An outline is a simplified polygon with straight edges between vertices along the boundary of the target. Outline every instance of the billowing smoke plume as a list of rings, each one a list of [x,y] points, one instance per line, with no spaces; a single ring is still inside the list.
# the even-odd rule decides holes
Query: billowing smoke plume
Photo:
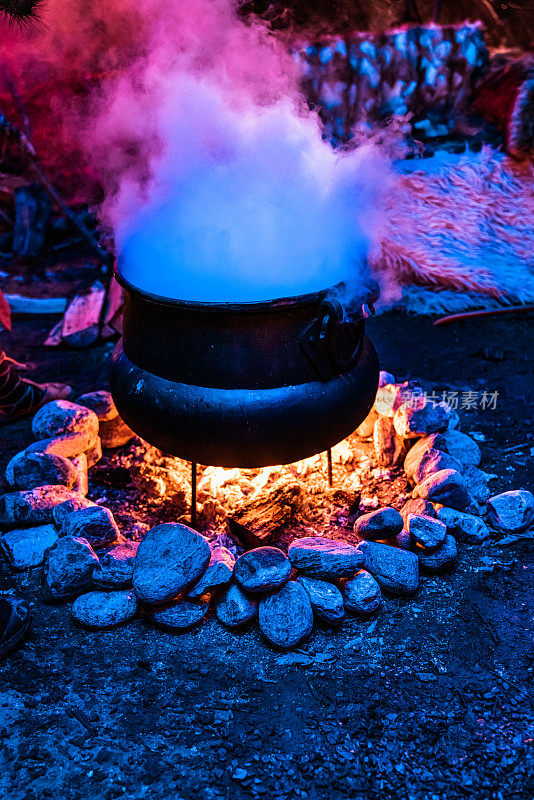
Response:
[[[107,193],[104,214],[113,227],[122,272],[130,282],[158,295],[205,301],[251,301],[316,291],[345,280],[358,290],[365,276],[366,256],[380,235],[382,199],[391,179],[380,154],[369,145],[342,156],[322,141],[317,117],[303,107],[296,68],[285,45],[274,38],[264,26],[243,24],[234,14],[232,0],[138,0],[130,14],[125,0],[111,11],[98,2],[105,30],[107,13],[116,26],[118,7],[126,13],[128,26],[136,28],[123,53],[114,48],[115,76],[108,79],[93,102],[82,139],[92,161],[101,170]],[[101,44],[93,50],[102,59]],[[76,0],[62,0],[67,7]]]

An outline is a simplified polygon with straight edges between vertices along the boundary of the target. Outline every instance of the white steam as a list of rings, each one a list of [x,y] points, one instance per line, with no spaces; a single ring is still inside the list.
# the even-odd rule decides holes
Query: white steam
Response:
[[[345,280],[357,294],[365,278],[367,257],[380,236],[384,193],[390,184],[389,166],[371,144],[348,154],[337,153],[322,139],[317,115],[303,110],[294,68],[285,48],[260,27],[246,26],[234,17],[231,0],[174,0],[162,6],[162,0],[142,0],[140,6],[150,12],[144,51],[100,104],[100,117],[94,137],[98,158],[107,161],[114,188],[107,205],[108,219],[113,223],[121,273],[130,283],[158,296],[208,302],[248,302],[320,291]]]

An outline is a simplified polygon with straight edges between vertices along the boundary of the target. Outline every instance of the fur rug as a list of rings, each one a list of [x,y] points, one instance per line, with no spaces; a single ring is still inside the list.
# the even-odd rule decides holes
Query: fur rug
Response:
[[[503,157],[500,153],[485,148],[480,154],[404,163],[397,188],[389,197],[390,213],[380,252],[372,265],[382,286],[382,307],[399,306],[413,312],[429,314],[534,302],[534,166],[531,162],[519,163]],[[410,164],[414,164],[414,171],[406,172]]]

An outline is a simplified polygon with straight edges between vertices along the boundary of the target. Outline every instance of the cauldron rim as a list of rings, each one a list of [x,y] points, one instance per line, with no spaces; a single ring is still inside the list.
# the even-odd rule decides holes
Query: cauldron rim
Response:
[[[346,285],[345,281],[328,288],[300,295],[276,298],[262,301],[224,302],[195,301],[166,297],[149,292],[133,284],[121,274],[117,262],[115,262],[114,271],[114,277],[121,286],[129,292],[157,304],[177,308],[185,308],[218,312],[226,311],[231,312],[264,312],[268,310],[285,310],[289,307],[294,307],[318,302],[331,294],[342,293]],[[361,304],[377,302],[379,294],[378,285],[370,280],[361,298]]]

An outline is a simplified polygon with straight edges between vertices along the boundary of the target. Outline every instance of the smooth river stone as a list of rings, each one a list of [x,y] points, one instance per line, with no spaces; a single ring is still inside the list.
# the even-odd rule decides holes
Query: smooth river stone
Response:
[[[63,521],[60,533],[61,536],[80,536],[86,539],[94,549],[115,543],[119,534],[119,529],[110,510],[101,506],[96,505],[77,510],[66,516]]]
[[[305,589],[298,582],[291,581],[277,591],[260,599],[259,606],[259,626],[262,633],[273,646],[282,649],[288,649],[296,646],[312,633],[313,626],[313,611],[309,597]]]
[[[419,559],[420,565],[430,572],[439,571],[448,567],[453,564],[457,556],[457,548],[455,539],[452,535],[447,534],[442,544],[437,549],[430,551],[426,551],[421,548],[417,548],[417,555]]]
[[[464,479],[460,473],[454,470],[445,469],[431,475],[422,482],[415,490],[421,498],[460,510],[464,510],[473,502]]]
[[[331,583],[318,579],[311,578],[304,576],[300,576],[297,581],[307,592],[311,602],[312,608],[318,617],[327,623],[337,625],[344,619],[345,613],[342,594],[336,586]]]
[[[106,553],[100,557],[100,562],[93,574],[93,582],[103,588],[115,589],[128,587],[131,585],[135,563],[136,555],[139,544],[128,539],[112,548]]]
[[[447,404],[442,402],[438,403],[422,398],[415,404],[406,403],[397,410],[394,417],[394,425],[398,436],[404,439],[413,438],[447,430],[451,414],[451,409]]]
[[[61,456],[39,453],[31,453],[24,451],[14,456],[6,467],[6,478],[12,487],[20,490],[31,489],[45,485],[62,485],[69,489],[73,487],[77,479],[77,473],[75,468],[69,460]]]
[[[436,516],[436,512],[432,503],[421,498],[413,498],[406,501],[400,512],[406,527],[408,519],[410,514],[414,514],[434,517]]]
[[[35,452],[58,455],[67,458],[71,458],[84,453],[91,453],[100,448],[100,437],[92,432],[84,432],[82,431],[44,439],[32,443],[26,448],[26,452]],[[97,459],[91,461],[88,455],[88,466],[95,464]]]
[[[135,435],[134,431],[129,428],[119,415],[115,419],[101,422],[99,431],[101,442],[101,446],[105,449],[111,449],[123,446],[129,443]]]
[[[133,577],[133,586],[139,601],[148,604],[163,604],[175,598],[187,587],[197,582],[207,567],[211,554],[209,545],[205,538],[191,528],[179,523],[164,523],[151,529],[140,544],[137,553]]]
[[[362,515],[357,518],[354,523],[354,532],[363,539],[373,540],[388,539],[394,539],[402,530],[404,525],[402,516],[397,510],[390,507],[386,507]]]
[[[85,508],[94,507],[98,504],[96,504],[82,495],[78,494],[61,503],[53,509],[53,519],[55,524],[58,529],[61,529],[64,519],[73,512]]]
[[[440,437],[437,433],[432,435],[423,437],[413,445],[405,457],[403,466],[406,476],[412,481],[416,468],[425,452],[432,450],[439,449],[438,444]]]
[[[43,563],[46,551],[57,541],[58,535],[53,524],[27,528],[21,528],[6,532],[0,538],[0,544],[12,566],[17,569],[23,570],[39,566]]]
[[[413,476],[413,479],[416,484],[423,482],[429,476],[444,469],[451,469],[460,472],[462,469],[460,463],[454,458],[445,452],[434,449],[429,450],[425,450],[415,468]]]
[[[207,613],[209,608],[209,601],[202,600],[195,602],[185,599],[181,599],[166,608],[149,609],[146,613],[153,623],[164,629],[176,632],[184,631],[200,623]]]
[[[438,449],[443,449],[457,460],[463,466],[473,466],[477,467],[481,462],[482,456],[480,448],[476,441],[467,435],[454,429],[450,429],[440,435],[436,445]]]
[[[64,486],[58,485],[44,485],[30,490],[24,490],[3,495],[0,499],[0,525],[8,526],[12,524],[20,526],[25,524],[36,525],[53,522],[53,512],[54,508],[67,500],[81,497],[76,493],[69,490]]]
[[[441,545],[444,541],[447,533],[447,526],[440,520],[430,516],[410,514],[408,518],[408,530],[415,543],[420,545],[429,550],[434,549]]]
[[[85,497],[89,490],[88,463],[85,453],[79,455],[71,458],[70,462],[75,469],[77,476],[73,489]]]
[[[100,422],[113,420],[118,416],[118,412],[110,392],[105,390],[99,390],[84,394],[77,399],[76,403],[85,407],[93,411]]]
[[[291,564],[288,558],[280,549],[268,546],[256,548],[244,553],[235,561],[234,574],[236,580],[245,591],[259,593],[270,591],[279,587],[287,581],[291,572]]]
[[[220,622],[226,626],[232,628],[240,627],[256,617],[258,612],[258,600],[247,595],[241,589],[238,584],[233,583],[224,589],[216,605],[216,615]]]
[[[83,406],[64,400],[54,400],[44,405],[35,415],[32,422],[32,431],[36,439],[44,439],[69,434],[82,432],[94,435],[98,435],[99,424],[97,416],[94,412]]]
[[[490,533],[485,522],[480,517],[443,506],[437,510],[437,518],[446,525],[448,533],[454,535],[455,539],[466,544],[477,544],[489,538]]]
[[[64,537],[58,539],[56,543],[46,552],[44,566],[44,587],[45,595],[48,599],[59,600],[67,599],[77,594],[90,585],[93,571],[98,564],[98,558],[89,543],[84,538]]]
[[[462,473],[465,481],[468,486],[470,493],[478,503],[484,505],[488,500],[492,493],[489,487],[489,482],[496,479],[498,475],[487,473],[475,466],[463,466]]]
[[[100,591],[92,591],[77,598],[71,608],[71,614],[74,620],[81,625],[95,629],[106,629],[115,627],[128,621],[134,617],[137,611],[137,599],[133,591],[114,591],[110,592]]]
[[[364,557],[360,548],[343,541],[335,540],[319,537],[306,537],[293,541],[289,547],[288,556],[293,566],[307,576],[325,579],[334,579],[351,576],[364,565]]]
[[[365,541],[360,544],[365,560],[365,569],[370,572],[382,588],[394,594],[410,594],[416,591],[419,581],[419,561],[415,553],[378,542]]]
[[[235,561],[235,557],[227,548],[220,546],[212,548],[210,561],[206,570],[197,583],[188,591],[188,597],[192,599],[197,599],[210,589],[228,584],[232,577]]]
[[[534,496],[530,491],[521,489],[508,491],[490,498],[487,503],[489,521],[492,526],[502,531],[510,533],[520,531],[527,527],[534,519]]]
[[[343,599],[346,609],[350,612],[363,615],[375,612],[380,606],[382,599],[382,595],[380,587],[377,581],[370,573],[365,570],[361,570],[343,586]]]

